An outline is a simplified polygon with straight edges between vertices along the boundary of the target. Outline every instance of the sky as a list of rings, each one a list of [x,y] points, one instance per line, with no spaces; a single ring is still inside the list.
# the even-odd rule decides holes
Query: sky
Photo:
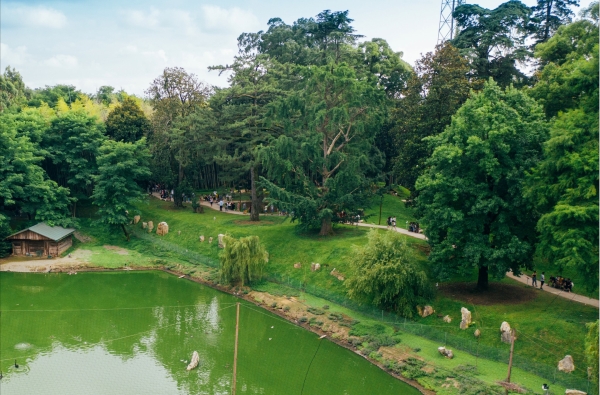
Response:
[[[437,38],[441,0],[315,0],[287,1],[247,0],[243,1],[179,0],[162,1],[148,0],[111,0],[97,1],[75,0],[49,1],[21,1],[1,0],[0,5],[0,66],[3,71],[8,64],[20,72],[27,86],[35,88],[60,84],[70,84],[87,93],[95,93],[100,86],[109,85],[142,96],[144,91],[165,67],[182,67],[211,85],[227,86],[227,77],[207,70],[208,66],[230,63],[237,51],[237,37],[243,32],[255,32],[266,29],[269,18],[278,17],[289,24],[302,17],[313,17],[323,10],[341,11],[348,10],[357,33],[365,36],[363,40],[381,38],[387,40],[393,50],[403,53],[403,59],[412,64],[425,53],[433,50],[437,42]],[[496,8],[503,0],[466,1],[488,8]],[[533,6],[536,0],[524,0],[525,5]],[[590,4],[591,0],[581,0],[582,7]]]

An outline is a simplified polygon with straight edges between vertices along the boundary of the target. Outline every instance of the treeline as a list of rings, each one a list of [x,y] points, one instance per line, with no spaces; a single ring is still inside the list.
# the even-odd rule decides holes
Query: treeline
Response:
[[[373,197],[400,183],[410,189],[433,249],[431,257],[441,276],[479,268],[483,287],[489,274],[500,274],[529,262],[534,251],[561,265],[574,265],[590,273],[597,268],[598,148],[598,6],[596,2],[573,23],[575,0],[541,0],[532,9],[517,1],[509,1],[490,11],[477,5],[462,5],[455,10],[458,32],[455,38],[423,56],[412,69],[382,38],[362,41],[346,12],[325,11],[313,18],[301,18],[290,25],[278,18],[270,19],[267,30],[238,36],[238,53],[229,64],[212,66],[209,70],[228,76],[227,88],[210,87],[180,67],[168,68],[150,84],[143,99],[104,86],[92,96],[65,85],[29,91],[16,71],[8,68],[0,80],[0,96],[3,154],[0,184],[0,214],[6,219],[19,213],[55,223],[67,223],[77,216],[78,203],[89,201],[99,205],[103,221],[125,228],[127,213],[150,181],[174,190],[176,206],[196,189],[230,188],[251,190],[251,220],[257,220],[264,199],[289,213],[304,228],[318,228],[323,236],[332,233],[332,225],[370,205]],[[525,68],[536,69],[531,76],[521,71]]]

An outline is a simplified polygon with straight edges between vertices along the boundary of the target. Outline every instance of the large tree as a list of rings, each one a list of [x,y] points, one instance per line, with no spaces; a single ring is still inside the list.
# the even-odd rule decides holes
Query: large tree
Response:
[[[234,285],[239,283],[242,287],[246,284],[260,280],[267,263],[269,255],[257,236],[250,236],[237,239],[227,235],[222,239],[225,245],[223,250],[219,255],[221,282]]]
[[[561,270],[565,267],[574,267],[581,273],[585,286],[591,290],[596,290],[598,286],[599,205],[598,146],[599,133],[598,112],[599,84],[598,26],[591,21],[581,20],[569,25],[561,27],[551,39],[537,47],[536,54],[546,65],[539,74],[539,82],[531,91],[532,96],[540,98],[551,121],[550,139],[544,144],[544,159],[531,174],[527,194],[542,215],[537,226],[540,236],[537,252],[544,258],[555,264]]]
[[[24,103],[26,99],[26,96],[29,92],[26,87],[19,72],[7,66],[3,74],[0,74],[0,113],[12,106],[17,106]]]
[[[410,78],[401,98],[397,103],[393,116],[394,125],[390,133],[393,139],[387,144],[394,147],[397,153],[395,160],[394,172],[397,176],[398,183],[412,190],[417,177],[425,170],[425,162],[431,154],[431,147],[423,138],[441,133],[450,123],[451,117],[466,100],[471,90],[479,86],[468,78],[469,66],[467,60],[461,56],[456,48],[447,42],[436,47],[436,51],[425,54],[415,65],[415,72]]]
[[[412,317],[418,305],[425,305],[433,296],[433,290],[425,272],[420,268],[416,260],[414,252],[401,238],[396,232],[379,232],[374,229],[369,232],[367,245],[356,249],[350,262],[353,272],[351,276],[345,282],[350,297],[363,302],[371,303],[375,306],[393,311],[405,317]]]
[[[352,215],[367,204],[372,180],[380,154],[373,144],[374,137],[382,118],[383,91],[371,82],[357,79],[354,70],[345,63],[316,67],[298,67],[299,87],[276,106],[275,112],[284,129],[284,134],[269,146],[262,149],[260,155],[267,172],[267,178],[261,178],[270,195],[269,201],[293,213],[293,218],[306,227],[320,227],[320,235],[332,234],[332,222],[341,221],[341,212]]]
[[[531,204],[523,196],[526,172],[537,164],[541,158],[542,144],[547,137],[546,124],[541,107],[522,92],[510,87],[504,91],[491,79],[481,92],[468,99],[452,119],[451,125],[440,135],[428,138],[434,148],[425,172],[417,181],[416,187],[420,192],[417,202],[418,214],[422,218],[432,250],[429,258],[438,276],[443,279],[457,273],[466,275],[478,270],[478,288],[486,289],[488,285],[488,274],[501,279],[509,269],[518,274],[520,266],[529,266],[536,238],[535,229],[537,218]]]
[[[531,18],[532,24],[533,35],[537,43],[545,42],[557,31],[560,26],[570,23],[574,13],[570,7],[575,6],[579,6],[579,0],[538,0],[536,6],[532,7],[533,14]]]
[[[486,80],[492,77],[501,86],[505,87],[512,83],[522,83],[527,78],[518,67],[519,63],[525,62],[530,54],[525,42],[529,32],[528,27],[531,10],[521,2],[512,0],[502,4],[493,10],[487,9],[475,4],[467,4],[457,7],[453,15],[457,23],[459,33],[452,41],[453,45],[461,50],[463,54],[469,58],[473,75],[480,79]]]
[[[106,120],[106,135],[117,141],[134,142],[150,134],[151,128],[151,124],[133,97],[128,97],[110,112]]]
[[[94,178],[95,184],[92,197],[94,204],[98,206],[99,222],[114,226],[120,227],[129,242],[129,234],[126,229],[126,225],[131,221],[129,214],[135,210],[135,204],[144,197],[144,191],[138,184],[144,181],[151,175],[148,166],[149,156],[144,137],[140,140],[135,142],[127,142],[106,140],[99,149],[98,161],[98,173]]]

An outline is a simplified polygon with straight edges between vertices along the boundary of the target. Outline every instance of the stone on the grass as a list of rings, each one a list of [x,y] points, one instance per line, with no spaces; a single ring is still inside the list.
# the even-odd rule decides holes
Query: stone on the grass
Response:
[[[465,330],[468,329],[468,325],[466,321],[465,320],[461,320],[460,325],[459,323],[459,327],[461,330]]]
[[[218,237],[218,248],[225,248],[224,238],[224,234],[219,234]]]
[[[474,333],[474,335],[477,339],[478,338],[481,336],[481,332],[480,329],[476,329]]]
[[[443,321],[447,323],[451,323],[452,319],[451,318],[449,315],[447,315],[443,317]]]
[[[199,238],[200,242],[204,242],[205,238],[204,235],[201,235]]]
[[[158,225],[156,233],[159,235],[163,236],[167,234],[169,230],[168,225],[166,222],[160,222]]]
[[[148,225],[148,223],[146,222],[144,222],[142,223],[143,229],[147,229]]]
[[[461,309],[461,329],[463,329],[467,329],[472,322],[471,312],[467,309],[463,307]],[[464,328],[463,327],[462,321],[463,323],[464,321]]]
[[[345,277],[338,271],[334,268],[330,273],[330,274],[338,279],[338,280],[343,281],[345,280]]]
[[[566,355],[563,359],[559,361],[558,365],[558,369],[559,371],[563,371],[568,373],[572,372],[575,368],[573,359],[570,355]]]
[[[209,243],[212,243],[213,239],[213,237],[209,237]]]
[[[320,269],[321,265],[318,263],[313,263],[315,262],[311,263],[311,271],[316,271]]]
[[[141,217],[140,215],[136,215],[133,220],[134,224],[136,224],[140,221]]]
[[[565,394],[566,395],[587,395],[587,393],[579,390],[571,389],[566,389]]]
[[[294,266],[294,268],[298,269],[301,268],[302,264],[301,266],[301,263],[295,263]]]
[[[422,306],[418,306],[417,309],[420,316],[424,318],[434,313],[436,311],[432,308],[433,307],[428,305],[422,308],[420,307]]]
[[[181,231],[178,231],[178,235],[181,235]]]
[[[453,354],[452,350],[447,349],[444,347],[438,347],[438,352],[445,357],[451,359],[453,358]]]
[[[189,371],[197,367],[199,363],[199,355],[197,351],[194,351],[190,362],[187,367],[186,370]]]
[[[507,321],[503,322],[502,323],[500,329],[501,332],[510,332],[511,330],[511,328]]]
[[[501,333],[501,341],[505,343],[510,344],[512,340],[511,329],[510,325],[506,322],[502,322],[500,329]]]
[[[148,221],[148,232],[152,232],[153,228],[154,228],[153,221]]]

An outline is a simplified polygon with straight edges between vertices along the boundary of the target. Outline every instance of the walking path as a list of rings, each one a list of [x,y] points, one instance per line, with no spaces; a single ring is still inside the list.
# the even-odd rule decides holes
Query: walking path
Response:
[[[547,292],[561,297],[567,299],[598,308],[600,303],[599,300],[576,294],[564,291],[551,287],[547,283],[541,292]],[[531,277],[526,275],[516,276],[511,272],[507,272],[507,277],[524,284],[530,285],[531,281]]]
[[[572,293],[565,292],[561,290],[546,286],[541,292],[548,292],[563,298],[598,308],[600,304],[599,300]],[[392,228],[397,232],[407,236],[423,240],[427,240],[427,237],[423,234],[411,232],[403,228]],[[524,275],[520,276],[516,276],[511,272],[507,272],[507,277],[524,284],[530,284],[530,277]],[[387,229],[387,226],[364,223],[353,224],[355,225],[365,227],[383,229]],[[201,201],[202,205],[217,211],[219,211],[219,207],[217,203],[215,203],[211,206],[209,202]],[[229,214],[244,215],[249,215],[238,211],[226,210],[222,211]],[[160,195],[157,193],[153,193],[153,196],[160,199]]]

